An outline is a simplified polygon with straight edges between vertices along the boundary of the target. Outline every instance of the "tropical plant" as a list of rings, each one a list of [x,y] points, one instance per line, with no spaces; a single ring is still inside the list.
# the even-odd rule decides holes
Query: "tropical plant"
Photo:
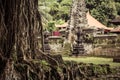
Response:
[[[117,3],[113,0],[86,0],[86,5],[90,12],[92,16],[96,18],[96,19],[102,23],[107,26],[110,26],[108,24],[110,20],[114,19],[118,14],[116,13],[118,13],[117,10],[119,8],[115,8],[117,7],[115,6],[119,4],[115,4]]]

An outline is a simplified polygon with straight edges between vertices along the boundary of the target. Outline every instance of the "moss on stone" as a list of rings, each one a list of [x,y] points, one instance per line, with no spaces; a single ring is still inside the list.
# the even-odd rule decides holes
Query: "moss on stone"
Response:
[[[84,79],[88,79],[88,78],[92,79],[92,77],[97,78],[101,79],[100,75],[101,76],[107,77],[105,76],[111,74],[116,75],[114,74],[118,72],[114,69],[111,69],[109,65],[104,65],[98,64],[100,65],[92,64],[82,63],[78,63],[74,61],[66,61],[62,64],[59,65],[61,66],[53,66],[45,61],[46,60],[34,60],[32,61],[31,61],[27,63],[18,63],[14,65],[14,67],[16,71],[17,74],[18,72],[21,76],[23,78],[27,80],[44,80],[42,79],[47,80],[66,80],[70,79],[72,80],[77,79],[79,80]]]

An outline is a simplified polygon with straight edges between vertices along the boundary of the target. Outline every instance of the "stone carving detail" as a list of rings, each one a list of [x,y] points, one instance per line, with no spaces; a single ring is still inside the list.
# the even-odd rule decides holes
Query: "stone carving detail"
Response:
[[[84,34],[82,29],[86,28],[87,26],[87,22],[86,15],[87,9],[86,8],[85,1],[83,0],[73,0],[73,4],[71,8],[71,15],[70,13],[71,17],[70,15],[69,28],[69,42],[71,40],[70,37],[71,33],[72,34],[76,35],[77,39],[74,41],[77,43],[73,44],[72,54],[75,54],[76,55],[85,53],[83,42],[83,38]]]

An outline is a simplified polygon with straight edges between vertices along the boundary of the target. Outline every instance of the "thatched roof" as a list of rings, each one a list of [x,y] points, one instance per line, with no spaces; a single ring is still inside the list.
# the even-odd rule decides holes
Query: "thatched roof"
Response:
[[[120,17],[118,17],[116,18],[109,22],[116,23],[120,23]]]
[[[104,25],[97,20],[88,13],[90,12],[87,12],[86,17],[88,21],[89,28],[94,27],[94,28],[107,29],[111,30],[113,28],[109,28]]]
[[[120,34],[120,26],[115,28],[110,32],[119,32]]]
[[[97,20],[89,14],[89,11],[88,13],[87,11],[86,16],[88,22],[88,26],[89,24],[88,28],[92,28],[99,29],[97,28],[102,29],[112,30],[114,28],[109,28],[104,25]],[[57,28],[62,27],[67,27],[68,25],[68,23],[65,23],[61,25],[55,25]]]

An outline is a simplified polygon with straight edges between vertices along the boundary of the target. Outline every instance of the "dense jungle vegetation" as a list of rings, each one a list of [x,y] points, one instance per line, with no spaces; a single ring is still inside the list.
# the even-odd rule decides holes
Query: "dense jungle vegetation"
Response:
[[[70,11],[72,3],[72,0],[39,0],[39,7],[40,11],[43,16],[43,21],[44,27],[48,27],[48,29],[50,28],[51,24],[53,25],[54,23],[59,24],[61,24],[68,21],[70,16]],[[119,16],[120,14],[120,1],[118,0],[86,0],[86,6],[89,12],[90,12],[92,16],[102,23],[107,26],[111,26],[110,27],[114,25],[109,24],[109,20],[110,21],[115,18]],[[49,24],[46,24],[47,23]]]

